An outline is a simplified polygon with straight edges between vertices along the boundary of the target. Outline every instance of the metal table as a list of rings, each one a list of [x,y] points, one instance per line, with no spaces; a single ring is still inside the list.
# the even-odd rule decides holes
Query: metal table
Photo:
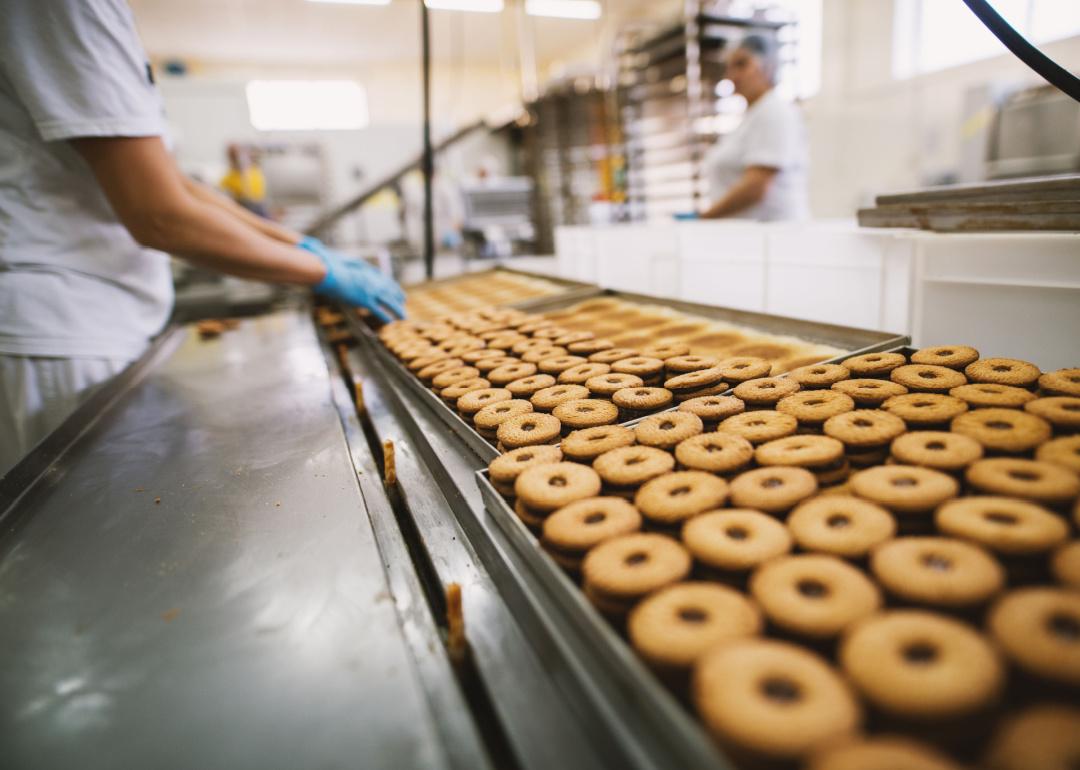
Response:
[[[490,763],[413,572],[400,537],[385,525],[392,513],[362,442],[346,440],[357,428],[340,417],[340,401],[309,319],[301,313],[282,313],[243,323],[241,328],[209,342],[182,328],[168,333],[146,359],[98,395],[0,483],[0,763],[6,768],[228,767],[233,768],[485,768]]]

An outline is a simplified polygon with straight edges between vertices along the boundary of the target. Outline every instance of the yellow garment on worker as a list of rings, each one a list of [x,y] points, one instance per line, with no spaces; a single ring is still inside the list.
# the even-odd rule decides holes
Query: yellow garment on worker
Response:
[[[231,169],[224,175],[219,184],[221,188],[235,199],[257,203],[263,202],[265,195],[265,178],[260,168],[255,165],[243,170]]]

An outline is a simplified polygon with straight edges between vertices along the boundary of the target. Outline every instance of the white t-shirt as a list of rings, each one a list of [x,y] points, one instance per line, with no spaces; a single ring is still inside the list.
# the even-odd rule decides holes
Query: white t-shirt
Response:
[[[174,298],[167,255],[140,247],[119,221],[87,164],[65,140],[78,137],[153,136],[166,132],[162,106],[126,0],[6,0],[0,25],[0,353],[38,356],[136,358],[168,319]]]
[[[767,221],[804,219],[809,216],[807,184],[807,144],[804,124],[796,106],[782,99],[773,88],[747,109],[741,124],[731,133],[722,137],[705,155],[704,166],[709,184],[710,198],[715,203],[742,175],[747,167],[758,166],[778,169],[762,201],[739,213],[736,217]]]

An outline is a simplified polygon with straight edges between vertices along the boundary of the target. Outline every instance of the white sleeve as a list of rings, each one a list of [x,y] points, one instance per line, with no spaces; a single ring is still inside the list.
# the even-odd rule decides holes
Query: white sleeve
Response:
[[[50,141],[93,136],[152,136],[166,133],[162,105],[126,0],[8,0],[4,3],[6,19],[0,25],[0,68],[26,108],[43,140]]]
[[[759,166],[781,170],[795,165],[799,156],[800,131],[799,115],[794,106],[785,104],[773,104],[768,112],[760,116],[760,120],[756,121],[752,131],[748,131],[745,138],[744,167]]]

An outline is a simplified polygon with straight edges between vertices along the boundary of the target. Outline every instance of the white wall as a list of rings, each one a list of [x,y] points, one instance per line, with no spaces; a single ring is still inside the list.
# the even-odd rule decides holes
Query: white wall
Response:
[[[962,151],[962,102],[967,88],[992,82],[1015,83],[1042,82],[1011,53],[901,81],[892,80],[893,0],[825,0],[823,82],[821,92],[806,104],[812,158],[811,201],[814,215],[824,217],[852,216],[856,208],[870,202],[876,193],[919,187],[957,169]],[[1048,44],[1044,50],[1066,68],[1080,71],[1080,36]]]

